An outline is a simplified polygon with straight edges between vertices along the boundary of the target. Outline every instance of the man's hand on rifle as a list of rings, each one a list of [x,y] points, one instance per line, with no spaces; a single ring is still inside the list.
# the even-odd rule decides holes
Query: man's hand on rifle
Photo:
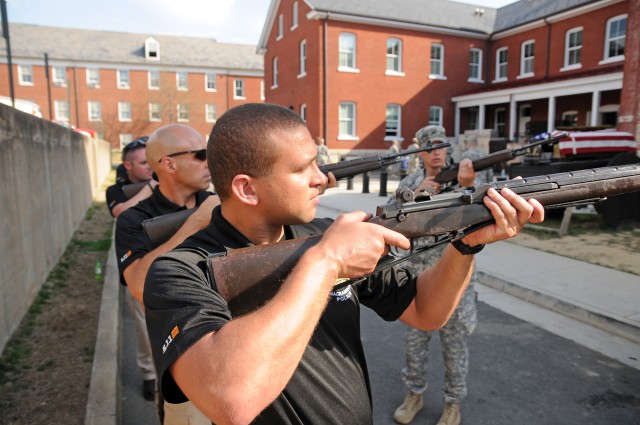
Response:
[[[476,173],[473,167],[473,163],[470,159],[466,158],[459,163],[459,166],[457,180],[462,187],[467,187],[474,186],[475,181]]]
[[[183,226],[189,226],[189,229],[192,229],[194,233],[206,227],[210,223],[213,209],[220,204],[220,198],[216,195],[212,195],[207,198],[187,220]]]
[[[542,205],[534,199],[526,200],[516,194],[508,188],[504,188],[498,193],[495,189],[490,188],[483,200],[484,203],[491,212],[495,222],[463,238],[463,242],[470,246],[475,246],[511,238],[517,235],[526,223],[541,223],[544,219],[544,210]]]

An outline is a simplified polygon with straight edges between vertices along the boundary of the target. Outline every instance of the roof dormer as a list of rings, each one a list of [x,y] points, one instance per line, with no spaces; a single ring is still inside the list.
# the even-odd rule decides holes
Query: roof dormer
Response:
[[[145,40],[145,58],[148,60],[159,60],[160,56],[160,46],[159,42],[152,37],[150,37]]]

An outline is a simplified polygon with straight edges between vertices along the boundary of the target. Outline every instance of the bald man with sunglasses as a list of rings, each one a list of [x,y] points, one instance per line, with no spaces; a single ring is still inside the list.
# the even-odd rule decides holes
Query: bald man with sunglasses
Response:
[[[149,138],[146,144],[146,158],[158,178],[159,183],[150,196],[122,213],[116,221],[115,243],[121,282],[139,302],[142,302],[144,282],[151,263],[159,256],[173,249],[188,237],[207,226],[210,221],[213,208],[220,203],[217,195],[207,191],[211,183],[211,179],[206,160],[206,140],[196,130],[188,126],[179,124],[171,124],[157,129]],[[172,237],[162,245],[154,246],[143,231],[142,222],[151,218],[191,208],[198,208]],[[211,424],[191,403],[171,404],[164,403],[164,425]]]

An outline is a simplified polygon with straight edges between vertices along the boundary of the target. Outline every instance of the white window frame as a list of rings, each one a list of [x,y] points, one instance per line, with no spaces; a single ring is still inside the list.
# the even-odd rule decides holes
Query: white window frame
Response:
[[[217,119],[217,108],[215,104],[205,104],[205,121],[209,123],[215,123]]]
[[[177,121],[180,122],[189,122],[189,105],[180,103],[177,106]]]
[[[132,120],[132,116],[131,103],[129,102],[118,102],[118,117],[120,122],[131,122]]]
[[[508,47],[502,47],[496,50],[496,58],[495,79],[493,82],[502,82],[508,80]],[[501,62],[501,55],[504,51],[504,62]],[[501,75],[503,69],[504,71],[504,76]]]
[[[235,79],[234,82],[234,94],[233,98],[236,99],[242,100],[246,99],[245,94],[244,79]]]
[[[494,127],[499,137],[503,137],[506,135],[507,113],[507,109],[504,107],[499,107],[494,110]],[[504,113],[504,121],[499,121],[499,113]],[[500,127],[502,127],[502,131],[500,131]]]
[[[442,126],[443,124],[443,107],[439,106],[430,106],[429,109],[428,125],[435,125]],[[436,117],[435,119],[433,118]]]
[[[145,41],[145,57],[147,60],[158,61],[160,60],[160,43],[152,37],[148,37]]]
[[[149,105],[149,121],[152,122],[161,122],[161,104],[158,102],[150,102]],[[155,116],[157,113],[157,117]]]
[[[33,77],[33,65],[24,65],[18,64],[17,69],[18,67],[19,84],[25,86],[34,86]]]
[[[528,78],[534,76],[535,54],[535,40],[528,40],[521,43],[520,66],[520,75],[516,78]],[[532,46],[532,55],[527,57],[527,51],[529,46]],[[525,70],[530,66],[531,70],[529,71]]]
[[[278,41],[282,39],[283,37],[283,16],[281,13],[278,17],[278,23],[277,28],[278,32],[277,34],[276,41]]]
[[[306,123],[307,119],[307,107],[304,103],[300,105],[300,116],[302,120]]]
[[[480,129],[479,128],[480,122],[479,124],[480,117],[479,108],[480,107],[472,107],[467,109],[467,129],[474,130]],[[475,125],[473,128],[470,124],[472,123],[471,117],[474,116],[475,118]]]
[[[339,107],[339,129],[338,140],[351,141],[356,141],[360,139],[356,136],[356,126],[357,122],[356,117],[357,117],[356,104],[353,102],[340,102]],[[345,125],[350,128],[350,131],[342,132]],[[348,112],[345,116],[344,112]]]
[[[188,72],[184,71],[176,71],[176,86],[177,90],[182,91],[187,91],[188,89]]]
[[[468,82],[478,83],[482,83],[484,82],[482,74],[483,62],[483,53],[482,49],[478,48],[471,48],[470,51],[469,76]],[[474,53],[478,54],[477,55],[477,63],[474,63]],[[475,68],[477,74],[476,76],[472,75]]]
[[[54,86],[59,87],[67,87],[67,78],[66,74],[67,68],[63,66],[52,66],[52,82]]]
[[[295,0],[292,6],[292,25],[290,29],[291,31],[295,30],[298,26],[298,12],[299,14],[298,6],[298,2],[296,1]]]
[[[565,37],[564,64],[560,71],[565,71],[582,68],[581,60],[582,42],[583,27],[578,27],[570,29],[566,32]],[[580,44],[573,46],[571,44],[573,34],[580,34]],[[576,51],[578,56],[578,61],[574,63],[570,63],[571,57]]]
[[[152,71],[148,71],[148,89],[151,90],[159,90],[160,88],[160,71],[150,70]],[[155,82],[156,84],[153,83]]]
[[[306,40],[302,40],[299,45],[299,58],[300,66],[299,73],[297,77],[297,78],[301,78],[305,76],[306,76],[306,70],[307,48],[307,44]]]
[[[217,74],[213,73],[206,73],[205,76],[205,91],[210,92],[216,92],[217,90],[217,84],[216,80],[217,78]]]
[[[118,69],[117,72],[117,88],[120,89],[129,89],[130,87],[130,74],[129,70],[122,69]]]
[[[575,126],[579,125],[578,124],[579,112],[576,110],[570,110],[562,112],[561,117],[561,119],[563,122],[569,117],[575,116],[576,118]]]
[[[387,45],[386,54],[386,62],[385,75],[396,76],[404,76],[402,60],[402,56],[403,46],[402,39],[395,37],[388,37],[386,47]],[[390,60],[392,63],[392,69],[389,69],[389,64]],[[397,45],[397,53],[392,52]]]
[[[99,88],[100,86],[100,72],[98,68],[86,68],[86,79],[87,87],[92,88]]]
[[[627,14],[621,14],[623,15],[618,15],[607,20],[606,30],[604,43],[604,47],[603,60],[598,63],[600,64],[604,64],[621,61],[625,59],[624,53],[613,56],[610,50],[612,42],[616,42],[622,40],[623,44],[623,51],[626,46],[626,37],[628,26],[628,18]],[[624,35],[612,37],[611,33],[613,25],[623,20],[625,21],[625,31]]]
[[[385,129],[385,135],[384,140],[387,141],[397,140],[402,141],[401,132],[401,118],[402,110],[401,105],[397,104],[386,104]],[[390,132],[390,127],[391,128],[395,127],[393,134],[389,134]],[[395,111],[394,117],[390,118],[390,110],[392,113]]]
[[[278,87],[278,58],[274,57],[272,61],[272,84],[271,89],[274,89]]]
[[[98,122],[102,121],[101,102],[99,101],[88,101],[88,117],[89,121],[94,122]]]
[[[341,32],[339,35],[339,63],[338,72],[351,72],[358,73],[360,69],[357,69],[356,55],[357,49],[357,38],[356,34],[349,32]]]
[[[124,133],[122,133],[120,134],[119,135],[120,149],[125,148],[123,147],[133,141],[133,139],[132,134]]]
[[[447,80],[444,69],[445,61],[445,46],[441,43],[432,43],[430,47],[430,64],[429,79]],[[434,49],[439,52],[441,58],[434,58]]]
[[[54,109],[55,119],[59,121],[70,122],[70,117],[69,102],[66,100],[54,100]]]
[[[265,85],[264,80],[261,80],[260,83],[260,96],[261,100],[265,100]]]

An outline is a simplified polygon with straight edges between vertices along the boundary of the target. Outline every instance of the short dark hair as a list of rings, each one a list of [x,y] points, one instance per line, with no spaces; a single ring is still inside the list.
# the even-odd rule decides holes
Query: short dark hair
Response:
[[[146,148],[146,143],[148,139],[148,136],[143,136],[131,142],[124,146],[122,150],[122,161],[128,160],[130,153],[135,151],[139,149]]]
[[[207,155],[208,165],[216,192],[222,201],[231,195],[231,184],[235,176],[239,174],[244,174],[255,177],[263,177],[270,174],[273,164],[277,161],[279,154],[273,135],[280,130],[291,131],[305,124],[299,115],[287,108],[272,104],[248,103],[233,108],[224,113],[217,121],[213,128],[208,141]]]

